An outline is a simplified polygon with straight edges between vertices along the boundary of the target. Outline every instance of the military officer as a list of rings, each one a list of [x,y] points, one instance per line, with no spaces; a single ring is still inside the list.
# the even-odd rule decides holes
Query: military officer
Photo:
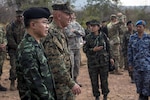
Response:
[[[65,32],[64,34],[64,29],[69,23],[71,19],[70,13],[71,15],[72,11],[68,2],[66,3],[61,2],[57,2],[52,5],[53,11],[53,21],[51,22],[48,36],[45,38],[43,43],[44,45],[46,54],[48,58],[48,62],[49,64],[52,68],[52,73],[53,71],[56,87],[57,100],[75,100],[75,95],[77,95],[81,93],[81,89],[79,85],[71,78],[71,63],[70,56],[67,44],[67,38]]]
[[[8,52],[10,59],[10,66],[11,64],[10,73],[9,80],[11,81],[10,86],[10,90],[12,90],[12,91],[16,89],[15,87],[16,73],[16,64],[15,66],[16,56],[15,58],[16,54],[16,50],[18,45],[22,39],[25,33],[25,29],[23,21],[23,11],[21,10],[17,10],[16,13],[16,17],[15,21],[9,23],[6,28],[6,34],[8,42],[7,46],[8,48]]]
[[[16,67],[17,78],[18,83],[18,87],[20,98],[22,100],[57,100],[55,93],[54,81],[53,78],[50,65],[49,67],[48,64],[48,62],[44,52],[44,49],[42,44],[40,41],[41,38],[46,36],[48,33],[49,23],[48,19],[50,15],[50,12],[48,8],[37,7],[33,7],[26,10],[23,15],[24,15],[24,21],[27,32],[22,40],[18,46],[17,52]]]

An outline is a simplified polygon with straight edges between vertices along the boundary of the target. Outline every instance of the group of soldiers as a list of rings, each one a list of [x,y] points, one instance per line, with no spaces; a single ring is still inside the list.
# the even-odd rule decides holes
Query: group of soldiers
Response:
[[[16,90],[15,83],[16,78],[17,80],[17,86],[21,100],[75,100],[75,95],[79,95],[81,92],[81,85],[77,81],[77,77],[79,73],[80,60],[80,49],[81,47],[79,43],[83,36],[84,43],[83,50],[86,54],[88,60],[87,62],[89,74],[91,80],[93,95],[95,96],[95,100],[99,100],[100,95],[98,77],[100,77],[101,83],[101,87],[104,100],[107,100],[107,96],[109,92],[108,84],[108,80],[109,66],[114,64],[115,70],[111,72],[111,74],[122,75],[122,70],[126,69],[130,69],[128,66],[128,44],[131,34],[135,33],[132,21],[128,21],[126,24],[126,16],[121,13],[111,14],[109,23],[103,21],[101,25],[100,22],[96,20],[91,20],[86,23],[87,27],[84,32],[82,27],[78,23],[74,21],[76,18],[73,11],[68,3],[56,3],[52,5],[53,11],[52,15],[48,8],[40,7],[32,7],[23,12],[24,11],[18,10],[16,12],[16,19],[7,25],[5,31],[1,26],[0,29],[0,77],[2,74],[2,68],[4,61],[5,57],[5,53],[8,52],[10,59],[10,65],[11,65],[9,78],[10,82],[10,90]],[[129,70],[129,74],[131,77],[132,83],[134,83],[133,70]],[[0,84],[0,91],[6,91],[7,89]],[[135,25],[145,25],[144,22],[140,21]],[[75,31],[74,25],[79,26]],[[145,98],[141,93],[141,98]],[[77,40],[78,44],[74,41]],[[147,100],[145,99],[139,99],[142,100]],[[74,56],[77,55],[77,58]]]
[[[77,78],[79,71],[73,79],[73,74],[71,72],[71,66],[70,54],[67,41],[66,34],[64,34],[64,28],[68,26],[72,18],[71,15],[75,12],[71,8],[68,2],[64,3],[61,2],[57,2],[52,5],[53,12],[52,15],[48,8],[42,7],[32,7],[23,12],[24,11],[18,10],[16,12],[16,20],[10,23],[6,27],[6,32],[0,33],[7,36],[1,37],[7,41],[2,40],[1,44],[5,45],[5,50],[7,45],[7,51],[9,55],[11,68],[10,71],[10,76],[9,78],[11,82],[10,85],[10,90],[16,90],[15,83],[17,77],[17,87],[19,91],[20,99],[23,100],[74,100],[76,95],[81,94],[81,85],[77,82],[76,78]],[[1,85],[0,90],[5,91],[8,89],[2,86]],[[49,24],[51,18],[52,18],[51,23]],[[5,52],[6,54],[6,49]]]

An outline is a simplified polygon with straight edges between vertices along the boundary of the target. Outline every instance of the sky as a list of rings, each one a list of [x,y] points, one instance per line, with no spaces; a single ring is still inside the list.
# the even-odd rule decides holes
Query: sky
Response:
[[[144,5],[149,6],[150,6],[150,0],[119,0],[121,1],[123,6],[146,6]],[[76,0],[75,4],[76,8],[76,9],[80,9],[85,5],[87,4],[86,0]]]

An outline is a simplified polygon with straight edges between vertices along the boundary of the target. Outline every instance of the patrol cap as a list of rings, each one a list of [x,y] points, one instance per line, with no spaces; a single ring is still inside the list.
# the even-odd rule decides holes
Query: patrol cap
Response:
[[[97,25],[100,26],[100,22],[94,19],[95,20],[91,20],[90,23],[91,26]]]
[[[146,24],[147,23],[143,20],[138,20],[136,23],[136,27],[137,25],[141,25],[145,26]]]
[[[110,18],[114,17],[118,17],[114,14],[111,14]]]
[[[23,11],[21,10],[16,10],[16,16],[22,16],[23,15]]]
[[[56,2],[52,5],[52,9],[55,10],[59,10],[64,12],[68,14],[72,14],[74,12],[71,7],[69,2],[63,3],[65,2],[59,1],[54,1]]]

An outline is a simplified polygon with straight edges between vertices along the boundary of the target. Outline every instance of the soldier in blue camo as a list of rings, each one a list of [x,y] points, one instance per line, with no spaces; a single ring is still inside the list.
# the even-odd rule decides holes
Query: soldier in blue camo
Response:
[[[52,5],[53,11],[53,20],[51,24],[50,25],[49,33],[47,37],[43,40],[43,46],[44,44],[46,54],[48,58],[48,62],[51,67],[52,67],[52,71],[54,75],[54,78],[56,86],[56,90],[57,100],[75,100],[75,95],[77,95],[81,93],[81,89],[79,85],[71,78],[71,63],[70,56],[67,44],[67,38],[65,33],[64,32],[64,28],[69,24],[70,20],[70,15],[72,12],[71,8],[70,10],[70,5],[67,3],[59,2],[61,3],[57,2],[56,3]]]
[[[10,86],[10,90],[12,90],[12,91],[16,89],[15,87],[16,73],[16,67],[15,63],[16,57],[15,58],[16,53],[16,50],[18,45],[22,39],[25,33],[25,28],[23,22],[23,14],[22,16],[23,11],[21,10],[17,10],[16,13],[16,20],[8,24],[6,28],[6,34],[8,42],[7,46],[8,48],[8,53],[10,57],[10,64],[11,66],[10,71],[10,75],[9,79],[11,82]]]
[[[134,34],[130,36],[128,47],[128,61],[130,70],[132,70],[134,71],[134,75],[137,91],[137,92],[139,95],[139,100],[148,100],[148,98],[150,95],[150,35],[148,34],[144,31],[145,29],[146,22],[144,20],[140,20],[136,22],[136,24],[137,32]]]
[[[100,27],[99,23],[100,24],[97,20],[92,20],[90,24],[91,24],[91,33],[87,35],[85,39],[86,41],[85,45],[83,46],[83,50],[86,54],[88,61],[88,68],[89,74],[91,81],[93,93],[94,97],[95,95],[95,100],[99,100],[100,93],[99,88],[99,83],[98,78],[100,78],[102,93],[104,95],[104,99],[102,100],[107,100],[107,96],[109,92],[108,85],[108,77],[109,67],[109,63],[110,61],[113,66],[114,64],[114,62],[112,58],[112,51],[110,47],[109,41],[107,37],[104,32],[99,32]]]
[[[44,49],[42,44],[40,41],[41,38],[46,36],[48,33],[49,23],[48,19],[50,15],[48,8],[37,7],[33,7],[26,10],[23,15],[24,15],[24,21],[27,32],[26,34],[18,46],[17,52],[16,69],[17,76],[18,80],[18,87],[20,98],[22,100],[57,100],[55,93],[54,81],[53,78],[50,65],[49,67],[48,64],[48,62],[44,52]]]
[[[6,34],[5,34],[3,26],[0,26],[0,81],[1,83],[1,78],[3,66],[4,61],[6,57],[6,47],[7,43]],[[6,91],[7,89],[0,84],[0,91]]]

